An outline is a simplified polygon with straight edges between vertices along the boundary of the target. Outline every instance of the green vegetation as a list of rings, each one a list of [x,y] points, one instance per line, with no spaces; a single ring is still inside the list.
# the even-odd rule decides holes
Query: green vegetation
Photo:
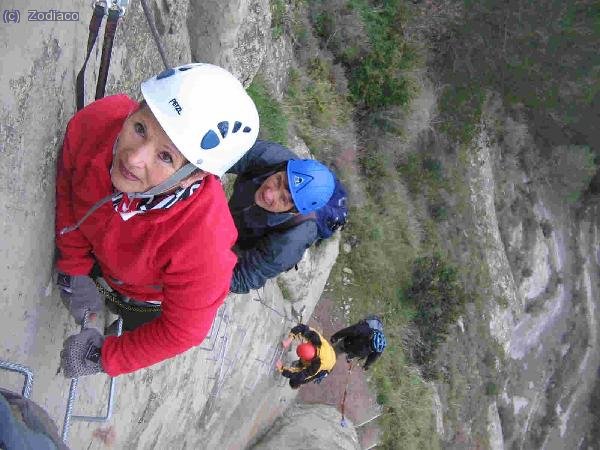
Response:
[[[391,106],[403,106],[409,104],[415,89],[411,77],[406,74],[419,63],[416,49],[404,39],[402,25],[408,18],[408,11],[403,0],[374,1],[370,0],[349,0],[345,1],[319,2],[315,1],[311,3],[313,28],[324,43],[345,66],[349,81],[349,88],[352,100],[359,107],[371,111]]]
[[[383,448],[396,449],[399,441],[405,449],[440,448],[434,428],[430,391],[404,353],[402,339],[404,330],[415,316],[416,310],[406,298],[401,287],[410,281],[411,274],[410,269],[417,250],[414,246],[415,241],[403,210],[405,205],[392,197],[383,201],[390,202],[385,211],[379,210],[380,206],[371,200],[367,206],[351,209],[351,220],[344,231],[344,236],[359,241],[349,254],[340,254],[329,280],[335,298],[351,299],[351,321],[356,321],[370,313],[377,312],[384,317],[388,342],[385,357],[373,366],[373,381],[378,401],[384,408],[384,414],[378,421],[383,433]],[[343,267],[350,267],[354,273],[350,284],[343,284]]]
[[[276,281],[284,299],[290,301],[293,299],[292,293],[290,291],[288,287],[283,281],[278,278]]]
[[[364,23],[369,41],[370,47],[365,56],[350,48],[343,54],[344,60],[349,69],[350,92],[356,104],[362,105],[371,110],[394,105],[407,105],[412,97],[414,87],[409,77],[404,74],[415,65],[417,58],[415,50],[405,41],[401,25],[406,19],[406,10],[403,0],[390,0],[382,2],[376,2],[365,0],[350,0],[349,5],[358,11]]]
[[[256,76],[247,90],[248,93],[255,103],[260,116],[260,138],[273,141],[285,145],[288,143],[288,119],[283,112],[282,106],[268,92],[263,80],[260,76]]]
[[[504,3],[491,0],[465,0],[461,13],[449,19],[447,35],[452,37],[445,43],[447,51],[443,52],[437,64],[438,73],[443,74],[443,81],[450,90],[457,91],[456,86],[464,86],[468,97],[478,96],[474,88],[499,92],[507,104],[526,114],[532,127],[532,134],[543,143],[542,147],[550,151],[552,144],[571,142],[589,146],[593,154],[600,155],[596,114],[600,97],[600,57],[597,50],[600,46],[600,6],[596,0],[583,0],[575,2],[559,2],[552,0],[542,0],[534,2]],[[470,100],[461,104],[459,95],[459,102],[449,98],[450,112],[458,102],[459,108],[466,104],[467,114],[475,118],[477,112]],[[449,131],[467,138],[471,134],[469,129]],[[573,191],[567,199],[572,202],[578,201],[578,193]],[[466,87],[464,80],[470,80]]]
[[[271,18],[271,33],[273,38],[276,39],[280,37],[283,33],[284,27],[285,12],[286,8],[284,0],[270,0]]]
[[[422,153],[412,153],[408,155],[406,162],[398,165],[398,170],[409,189],[412,194],[422,193],[426,198],[437,199],[437,194],[448,185],[442,162],[438,159],[430,157]]]
[[[459,281],[457,269],[443,260],[440,254],[416,258],[413,267],[413,272],[411,285],[407,292],[407,296],[414,306],[417,312],[413,321],[419,333],[419,340],[413,344],[412,354],[415,361],[423,367],[423,375],[427,378],[437,378],[437,373],[433,365],[436,348],[445,340],[449,325],[454,323],[462,311],[463,305],[468,298]]]
[[[432,414],[432,408],[429,389],[423,382],[418,374],[405,360],[400,346],[390,347],[386,351],[386,357],[381,359],[373,368],[373,376],[378,392],[378,401],[385,406],[385,412],[379,420],[379,424],[384,433],[382,448],[393,450],[399,449],[398,444],[402,443],[401,448],[415,450],[426,449],[431,450],[441,448],[433,425]]]
[[[384,407],[384,415],[380,422],[384,435],[384,448],[396,448],[397,442],[403,442],[404,448],[436,448],[438,444],[433,427],[429,389],[412,366],[419,363],[423,377],[430,378],[437,376],[433,356],[436,349],[443,341],[449,325],[454,321],[463,303],[470,300],[459,283],[458,271],[440,255],[427,256],[430,249],[439,245],[439,239],[426,221],[422,222],[424,238],[419,240],[420,230],[415,229],[408,212],[409,199],[396,187],[400,175],[385,155],[373,147],[368,147],[359,162],[364,174],[368,198],[360,208],[351,208],[350,220],[344,232],[345,241],[357,242],[351,252],[340,254],[329,281],[335,298],[351,299],[351,321],[357,320],[369,313],[377,312],[384,317],[389,344],[386,356],[375,368],[374,382],[378,393],[378,400]],[[407,181],[416,189],[434,191],[448,184],[441,161],[428,157],[410,157],[409,162],[414,179]],[[353,274],[351,282],[344,284],[343,267],[351,267]],[[408,342],[411,360],[403,353]],[[410,329],[419,331],[416,336],[406,333]]]
[[[412,291],[415,261],[421,254],[421,230],[414,229],[416,221],[407,214],[410,202],[402,185],[402,170],[397,168],[393,155],[381,148],[376,139],[367,139],[356,159],[361,173],[359,190],[366,192],[361,205],[351,205],[349,222],[343,233],[344,239],[352,243],[352,252],[340,254],[328,281],[334,298],[350,304],[350,321],[357,320],[370,313],[378,313],[384,317],[389,344],[385,356],[371,370],[378,401],[384,408],[384,414],[378,421],[383,432],[383,448],[395,449],[400,441],[405,449],[440,448],[432,414],[430,389],[404,353],[403,338],[405,331],[420,314],[415,301],[417,290]],[[400,131],[379,117],[382,108],[402,107],[408,104],[414,91],[412,81],[405,74],[419,63],[412,46],[404,41],[400,25],[407,17],[403,0],[391,0],[382,3],[364,0],[309,2],[312,24],[324,47],[331,49],[344,66],[348,81],[339,75],[339,69],[316,48],[306,49],[298,67],[291,70],[286,94],[282,104],[283,115],[287,116],[294,129],[318,158],[328,160],[339,156],[340,144],[334,136],[357,116],[354,107],[361,110],[361,122],[368,127],[369,136]],[[432,194],[446,181],[442,162],[431,158],[414,160],[414,178],[430,185]],[[311,45],[310,31],[299,20],[291,29],[298,33],[296,41],[300,47]],[[442,202],[438,202],[435,217],[443,221],[447,213]],[[262,127],[269,129],[270,120],[261,113]],[[300,4],[296,3],[289,12],[295,15]],[[283,116],[278,110],[272,116],[279,119]],[[347,267],[352,269],[351,276],[342,270]],[[272,0],[272,8],[277,8],[277,2]]]
[[[446,87],[440,100],[440,111],[442,114],[442,122],[440,129],[453,139],[457,140],[463,144],[467,144],[471,142],[474,137],[481,118],[483,102],[485,98],[485,94],[481,87],[475,84],[466,84],[468,85],[450,86]]]
[[[492,382],[487,382],[485,385],[485,394],[488,396],[494,396],[498,395],[499,391],[499,389],[496,383]]]
[[[377,196],[370,196],[360,208],[350,208],[350,220],[343,233],[345,240],[357,242],[351,252],[340,254],[329,279],[329,286],[333,288],[332,297],[339,299],[347,299],[351,306],[350,321],[356,321],[370,313],[378,313],[384,317],[388,342],[385,357],[373,366],[373,381],[379,403],[384,406],[384,414],[378,421],[383,433],[383,448],[395,449],[400,441],[405,449],[440,448],[434,428],[430,391],[404,353],[403,339],[404,331],[416,314],[416,310],[405,296],[403,287],[410,283],[412,263],[419,251],[417,247],[419,241],[411,227],[406,213],[407,199],[400,196],[395,192],[381,192],[381,185]],[[379,171],[381,178],[368,178],[373,185],[385,179],[385,166],[370,159],[371,169]],[[343,267],[352,268],[353,276],[344,283]],[[395,174],[392,167],[388,172],[389,176]],[[371,191],[376,191],[376,186],[371,186]]]
[[[562,196],[564,200],[571,204],[577,203],[588,186],[597,170],[596,158],[589,146],[570,145],[554,147],[550,153],[549,166],[546,177],[557,189]]]
[[[346,98],[337,91],[332,73],[333,68],[330,61],[318,57],[312,59],[307,67],[290,70],[290,75],[288,89],[285,100],[285,109],[295,125],[298,134],[316,156],[322,156],[323,149],[330,149],[333,145],[330,128],[342,126],[351,120],[352,108]]]

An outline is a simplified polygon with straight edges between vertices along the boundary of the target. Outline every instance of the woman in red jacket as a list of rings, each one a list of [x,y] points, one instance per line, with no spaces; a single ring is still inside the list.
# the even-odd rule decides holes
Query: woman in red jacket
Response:
[[[218,309],[227,295],[236,258],[231,249],[237,235],[219,178],[251,147],[256,139],[259,125],[256,108],[238,80],[223,68],[207,64],[190,64],[163,72],[140,85],[144,100],[141,105],[124,95],[116,95],[94,102],[75,115],[68,124],[57,173],[56,241],[60,256],[57,263],[62,298],[77,322],[81,321],[86,310],[93,315],[103,308],[104,302],[91,275],[101,274],[104,284],[101,288],[112,308],[124,317],[125,333],[121,336],[103,336],[92,327],[66,339],[61,355],[65,376],[71,378],[103,371],[113,376],[134,371],[174,356],[200,343],[208,332]]]

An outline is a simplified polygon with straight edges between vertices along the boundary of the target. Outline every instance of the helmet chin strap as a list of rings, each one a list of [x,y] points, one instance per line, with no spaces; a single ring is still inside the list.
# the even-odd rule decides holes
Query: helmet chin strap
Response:
[[[193,173],[198,168],[191,163],[188,163],[160,184],[142,193],[127,193],[129,198],[150,198],[164,193],[174,188],[183,180]]]
[[[126,193],[131,198],[150,198],[168,191],[178,185],[179,182],[191,174],[197,167],[190,163],[188,163],[174,174],[162,183],[143,193]],[[78,228],[93,212],[112,199],[114,193],[101,199],[93,205],[79,221],[75,225],[63,228],[60,232],[60,235],[70,232]]]

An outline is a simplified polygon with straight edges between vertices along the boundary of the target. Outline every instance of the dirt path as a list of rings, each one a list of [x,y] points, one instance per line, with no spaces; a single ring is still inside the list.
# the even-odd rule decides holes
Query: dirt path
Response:
[[[377,415],[379,410],[374,393],[370,391],[366,376],[369,373],[354,364],[352,371],[348,375],[348,365],[343,354],[337,358],[337,362],[332,372],[321,384],[311,384],[301,387],[299,394],[299,401],[306,403],[316,403],[333,405],[340,409],[344,388],[348,382],[347,394],[345,404],[345,416],[357,426],[371,419]],[[310,320],[307,324],[323,333],[324,337],[328,338],[336,331],[349,325],[345,319],[342,312],[331,299],[323,296],[317,305]],[[366,425],[356,428],[363,448],[368,448],[379,441],[379,430],[374,421]]]

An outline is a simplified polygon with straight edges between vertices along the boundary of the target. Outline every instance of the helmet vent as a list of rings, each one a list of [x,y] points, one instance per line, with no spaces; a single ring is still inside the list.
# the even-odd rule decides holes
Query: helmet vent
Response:
[[[234,124],[234,126],[232,132],[235,133],[239,130],[242,124],[241,122],[237,121]]]
[[[249,127],[245,127],[243,130],[244,133],[249,133],[251,130],[251,128]]]
[[[179,67],[179,69],[177,70],[182,71],[186,71],[191,69],[193,67]]]
[[[158,80],[162,79],[167,78],[175,74],[175,70],[171,68],[165,70],[156,76],[157,81]]]
[[[220,140],[216,133],[212,130],[209,130],[203,137],[200,145],[202,149],[207,150],[212,149],[218,146],[220,142]]]
[[[227,121],[223,121],[219,123],[218,124],[217,126],[222,137],[225,138],[228,132],[229,127],[229,123]]]

